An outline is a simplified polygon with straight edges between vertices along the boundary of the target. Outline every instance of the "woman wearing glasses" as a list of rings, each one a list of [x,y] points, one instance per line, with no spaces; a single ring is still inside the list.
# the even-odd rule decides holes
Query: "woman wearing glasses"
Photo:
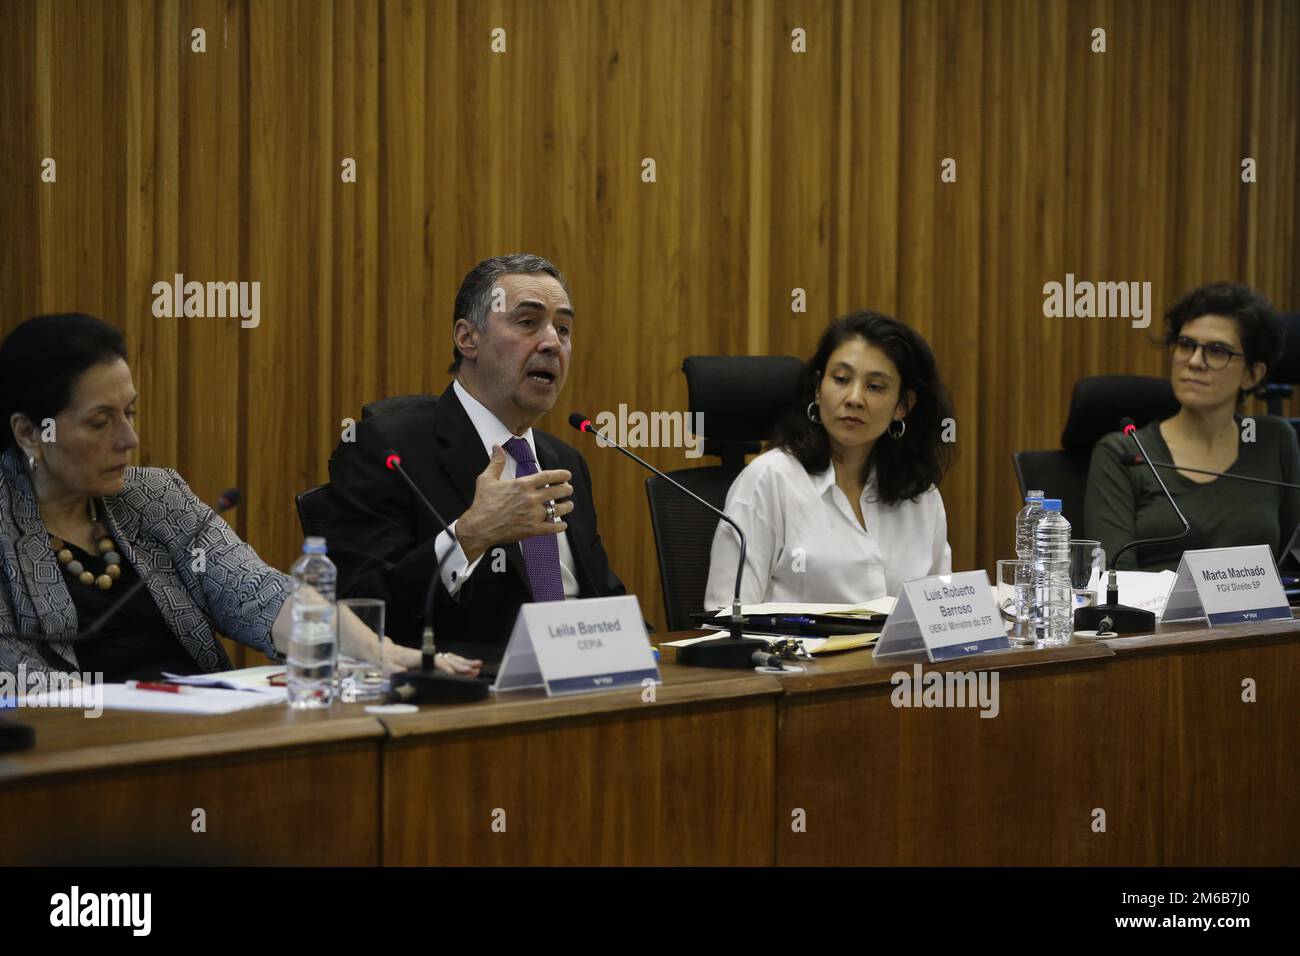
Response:
[[[1173,392],[1181,407],[1174,416],[1139,429],[1137,433],[1152,459],[1187,467],[1294,483],[1300,482],[1300,450],[1294,430],[1284,419],[1256,416],[1252,430],[1238,414],[1248,393],[1259,385],[1281,353],[1286,329],[1267,298],[1243,284],[1221,282],[1202,286],[1182,297],[1165,316]],[[1171,469],[1158,469],[1192,528],[1182,539],[1130,549],[1118,562],[1119,569],[1154,571],[1177,568],[1183,550],[1268,544],[1279,557],[1300,520],[1300,491]],[[1130,439],[1116,432],[1099,441],[1092,454],[1085,509],[1088,537],[1098,539],[1110,555],[1132,540],[1179,534],[1182,528],[1149,468],[1124,465],[1136,450]]]

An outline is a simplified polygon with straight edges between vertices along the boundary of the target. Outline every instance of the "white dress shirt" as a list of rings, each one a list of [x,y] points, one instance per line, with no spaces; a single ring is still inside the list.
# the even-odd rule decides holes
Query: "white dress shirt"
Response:
[[[514,435],[495,415],[476,399],[456,379],[453,383],[453,388],[479,436],[490,459],[493,445],[504,446]],[[471,575],[485,557],[491,559],[491,549],[470,564],[462,548],[444,530],[437,538],[434,551],[440,560],[449,549],[453,552],[441,566],[442,581],[449,594],[455,596],[464,580]],[[575,565],[566,530],[558,536],[558,548],[565,599],[578,597],[580,590],[574,569]],[[501,477],[505,481],[516,477],[516,463],[507,450]],[[537,456],[532,428],[521,436],[532,450],[535,461]],[[449,527],[455,532],[457,522],[453,521]],[[544,470],[538,461],[537,470]],[[520,548],[517,543],[511,547]]]
[[[946,514],[940,491],[933,486],[916,499],[887,506],[877,501],[874,469],[860,498],[865,527],[857,521],[847,495],[835,483],[833,465],[820,474],[809,474],[795,457],[783,449],[772,449],[756,457],[738,476],[728,492],[724,510],[744,530],[747,541],[746,567],[742,584],[742,602],[860,603],[885,595],[897,596],[904,580],[951,572],[951,551],[946,538]],[[720,521],[713,542],[705,603],[707,609],[732,606],[740,539],[729,525]]]

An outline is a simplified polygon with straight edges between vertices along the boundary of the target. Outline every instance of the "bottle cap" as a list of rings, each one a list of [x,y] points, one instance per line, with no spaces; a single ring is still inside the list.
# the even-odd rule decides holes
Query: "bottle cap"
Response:
[[[1029,490],[1025,498],[1026,503],[1035,500],[1042,501],[1045,497],[1044,491],[1039,490]]]
[[[1061,511],[1061,503],[1060,499],[1045,498],[1042,502],[1043,511],[1053,512],[1057,512]]]
[[[326,538],[317,536],[310,536],[305,539],[303,550],[304,553],[326,553]]]

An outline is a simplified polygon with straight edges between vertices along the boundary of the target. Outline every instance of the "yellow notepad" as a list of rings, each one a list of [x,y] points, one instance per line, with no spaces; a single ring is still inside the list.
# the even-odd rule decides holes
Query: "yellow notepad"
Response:
[[[804,639],[804,645],[810,654],[817,655],[868,647],[879,638],[879,633],[862,633],[860,634],[838,635],[822,639]]]

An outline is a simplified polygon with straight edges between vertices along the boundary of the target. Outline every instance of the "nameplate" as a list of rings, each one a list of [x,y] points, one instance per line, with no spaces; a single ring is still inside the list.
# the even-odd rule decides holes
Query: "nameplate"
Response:
[[[890,614],[877,642],[873,657],[884,657],[924,651],[932,663],[1010,647],[1005,626],[995,603],[986,571],[971,571],[950,575],[933,576],[905,582],[894,609]]]
[[[1265,544],[1230,548],[1196,550],[1184,552],[1161,617],[1162,622],[1205,619],[1210,626],[1276,620],[1290,620],[1292,615],[1270,547]]]
[[[641,685],[646,678],[661,684],[660,674],[646,632],[637,599],[633,595],[524,604],[519,612],[493,688],[499,692],[544,685],[549,697]]]

